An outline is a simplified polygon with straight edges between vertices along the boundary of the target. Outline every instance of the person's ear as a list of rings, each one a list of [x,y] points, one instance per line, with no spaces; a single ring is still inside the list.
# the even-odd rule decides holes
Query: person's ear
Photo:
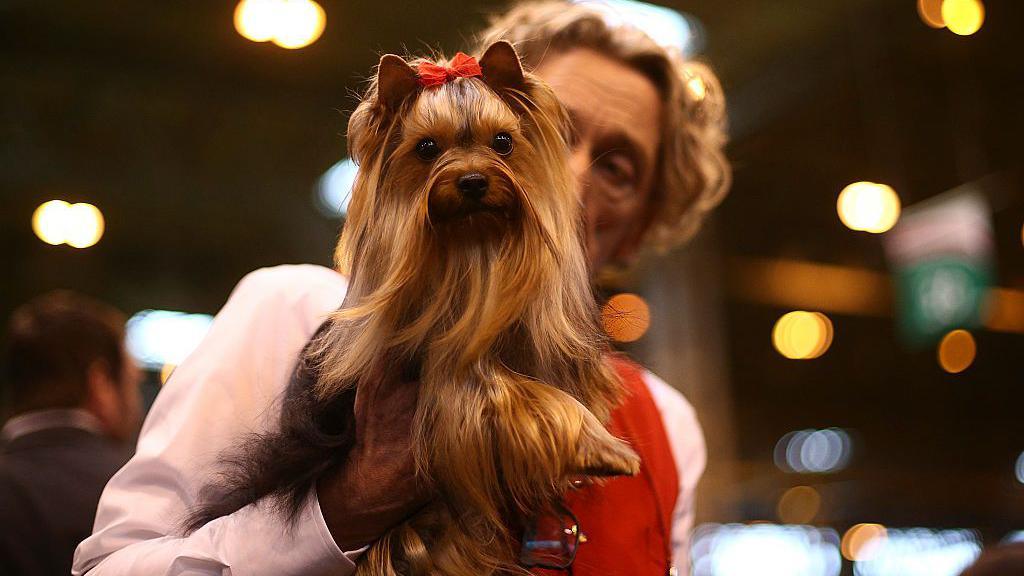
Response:
[[[124,419],[124,410],[119,383],[119,379],[107,362],[103,360],[95,360],[90,365],[86,373],[87,393],[84,408],[99,420],[106,434],[118,440],[125,440]]]
[[[479,61],[484,81],[495,91],[505,88],[522,89],[525,85],[524,73],[520,59],[513,46],[509,42],[502,40],[494,43],[486,49]]]
[[[377,73],[377,103],[388,109],[396,109],[409,96],[417,90],[419,86],[417,72],[402,58],[393,54],[386,54],[380,58]]]

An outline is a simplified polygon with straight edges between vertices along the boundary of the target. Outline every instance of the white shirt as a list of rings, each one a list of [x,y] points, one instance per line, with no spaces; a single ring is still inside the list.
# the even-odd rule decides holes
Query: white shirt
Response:
[[[339,308],[347,287],[345,278],[330,269],[307,264],[260,269],[247,275],[234,290],[202,343],[175,371],[161,391],[146,418],[134,457],[109,481],[101,498],[92,535],[76,549],[72,574],[95,576],[305,576],[353,574],[359,551],[345,552],[338,548],[326,526],[314,489],[293,527],[284,517],[258,502],[229,515],[214,520],[188,536],[181,536],[180,524],[197,499],[198,492],[219,468],[217,456],[234,448],[247,433],[265,431],[276,424],[281,399],[302,348],[329,313]],[[677,567],[686,574],[688,534],[692,525],[694,490],[705,464],[705,443],[693,410],[681,394],[650,373],[644,375],[664,422],[679,471],[680,491],[674,516],[672,537]]]

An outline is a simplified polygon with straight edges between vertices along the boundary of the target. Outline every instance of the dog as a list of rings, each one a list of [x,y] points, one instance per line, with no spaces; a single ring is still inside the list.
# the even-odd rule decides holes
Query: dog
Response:
[[[478,61],[461,53],[451,61],[383,56],[366,94],[348,122],[348,147],[359,168],[335,260],[350,282],[344,302],[309,345],[283,405],[281,430],[252,440],[214,497],[192,519],[191,528],[263,497],[272,497],[294,515],[317,475],[341,462],[352,441],[351,413],[354,391],[368,374],[415,378],[420,384],[412,447],[417,473],[438,492],[436,501],[389,532],[364,552],[356,572],[363,576],[418,574],[471,576],[518,573],[515,527],[559,501],[573,476],[600,477],[637,474],[640,458],[602,426],[624,392],[608,360],[609,345],[601,329],[584,250],[581,212],[568,169],[569,119],[550,87],[524,69],[511,43],[492,43]]]

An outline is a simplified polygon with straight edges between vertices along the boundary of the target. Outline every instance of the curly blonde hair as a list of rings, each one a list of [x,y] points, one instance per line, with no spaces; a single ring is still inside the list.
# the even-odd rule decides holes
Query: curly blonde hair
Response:
[[[662,251],[683,243],[696,233],[705,217],[727,195],[731,182],[731,169],[723,150],[726,142],[726,111],[721,85],[709,67],[700,62],[684,60],[681,51],[660,46],[645,33],[634,27],[609,25],[601,13],[582,5],[559,0],[520,3],[492,20],[490,26],[478,36],[481,47],[502,39],[513,42],[526,67],[536,68],[545,55],[580,48],[589,48],[627,64],[641,73],[654,84],[663,102],[662,137],[659,149],[656,178],[648,211],[644,245]]]

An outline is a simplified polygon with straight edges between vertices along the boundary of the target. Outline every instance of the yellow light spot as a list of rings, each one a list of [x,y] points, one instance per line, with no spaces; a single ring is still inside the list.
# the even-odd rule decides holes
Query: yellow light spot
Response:
[[[162,366],[160,374],[160,380],[161,384],[165,384],[168,379],[176,368],[176,365],[168,363]]]
[[[278,46],[289,49],[295,49],[307,46],[315,41],[321,36],[326,24],[326,14],[322,7],[312,0],[241,0],[236,7],[234,14],[234,24],[236,29],[243,37],[256,42],[272,41]]]
[[[812,359],[817,358],[824,354],[830,346],[833,338],[833,326],[828,317],[818,312],[796,311],[783,315],[776,323],[773,330],[772,338],[773,344],[778,352],[788,359]]]
[[[276,45],[288,49],[296,49],[304,47],[312,43],[319,38],[323,31],[326,23],[326,16],[322,7],[311,0],[283,0],[282,8],[279,14],[279,23],[273,41]]]
[[[938,350],[938,360],[940,365],[946,372],[955,374],[966,370],[973,362],[976,356],[976,344],[972,335],[966,330],[958,329],[947,333],[941,341]]]
[[[837,212],[842,222],[852,230],[864,231],[874,233],[881,233],[890,229],[898,220],[901,207],[899,197],[892,188],[887,185],[869,182],[856,182],[845,187],[840,194],[837,201]]]
[[[280,8],[281,0],[241,0],[236,7],[234,14],[234,24],[237,31],[244,37],[255,42],[262,42],[271,40],[275,35],[277,24],[277,13]]]
[[[102,236],[106,225],[99,209],[90,204],[82,203],[70,204],[61,200],[52,200],[41,205],[33,212],[32,223],[33,231],[42,241],[53,245],[66,244],[78,248],[85,248],[96,244]]]
[[[980,0],[942,0],[941,14],[947,28],[954,33],[963,36],[974,34],[983,26],[985,16],[984,7]]]
[[[65,242],[69,245],[76,248],[85,248],[95,245],[102,237],[105,227],[104,219],[99,209],[95,205],[84,203],[75,203],[68,208],[67,226],[65,230]]]
[[[940,29],[946,26],[942,16],[942,0],[918,0],[917,6],[919,15],[924,23],[933,28]]]
[[[887,541],[887,531],[885,527],[879,524],[864,523],[855,525],[848,530],[841,539],[841,551],[843,556],[850,561],[866,561],[875,558]]]
[[[781,522],[788,524],[806,524],[812,522],[820,510],[821,498],[817,490],[808,486],[796,486],[786,491],[781,497],[777,506],[778,516]]]
[[[35,234],[46,243],[53,245],[59,245],[65,243],[65,228],[70,204],[61,200],[51,200],[37,207],[32,216],[32,227]]]
[[[691,73],[687,73],[688,78],[685,83],[686,88],[690,93],[693,99],[698,102],[703,101],[706,96],[707,90],[706,84],[701,76]]]
[[[621,342],[631,342],[640,338],[648,329],[650,322],[650,314],[648,305],[639,295],[627,293],[616,295],[609,299],[602,309],[601,315],[603,327],[611,339]]]

